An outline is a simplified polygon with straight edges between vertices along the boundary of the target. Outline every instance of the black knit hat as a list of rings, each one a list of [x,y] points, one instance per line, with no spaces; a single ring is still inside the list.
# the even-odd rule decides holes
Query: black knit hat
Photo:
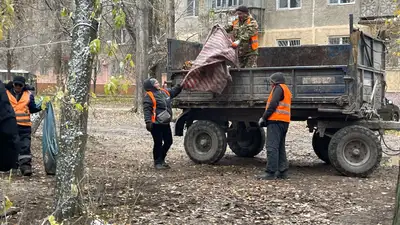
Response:
[[[154,85],[157,81],[158,80],[154,78],[150,78],[150,81],[153,86],[154,86]]]
[[[238,11],[245,13],[249,14],[247,13],[249,13],[249,9],[245,6],[239,6],[238,9],[237,7],[235,11],[237,12]]]
[[[15,76],[13,79],[13,83],[15,84],[19,84],[24,86],[26,81],[25,82],[25,78],[22,76]]]

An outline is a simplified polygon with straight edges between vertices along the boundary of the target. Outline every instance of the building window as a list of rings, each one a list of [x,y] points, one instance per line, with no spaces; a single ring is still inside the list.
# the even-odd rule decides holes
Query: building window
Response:
[[[187,0],[187,16],[198,16],[199,12],[199,0]]]
[[[212,8],[232,8],[237,7],[241,5],[243,5],[243,0],[212,0]]]
[[[280,47],[297,46],[300,46],[301,44],[300,39],[288,39],[284,40],[277,40],[277,45]]]
[[[329,2],[329,4],[335,5],[350,4],[354,4],[355,2],[355,0],[328,0]]]
[[[333,37],[329,37],[328,42],[331,45],[351,44],[350,43],[350,38],[346,36],[341,37],[335,36],[331,36]]]
[[[293,9],[300,8],[301,6],[301,0],[277,0],[277,9]]]

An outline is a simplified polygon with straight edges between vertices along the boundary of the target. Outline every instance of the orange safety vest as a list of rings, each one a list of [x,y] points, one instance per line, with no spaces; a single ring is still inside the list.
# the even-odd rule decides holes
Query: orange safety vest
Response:
[[[28,105],[30,101],[30,94],[32,94],[28,91],[23,92],[20,100],[18,102],[17,100],[11,93],[11,92],[7,90],[6,92],[8,96],[9,101],[15,112],[17,123],[18,125],[25,126],[32,126],[32,123],[30,119],[30,112],[28,106]]]
[[[279,104],[276,109],[274,113],[268,118],[268,120],[275,121],[279,121],[288,122],[289,124],[291,117],[291,102],[292,94],[290,90],[286,84],[277,84],[280,85],[283,90],[284,96],[283,100],[279,102]],[[272,94],[275,88],[276,87],[274,87],[271,92],[267,101],[266,108],[267,110],[272,98]]]
[[[151,120],[153,124],[154,123],[156,122],[156,110],[157,106],[156,104],[156,100],[154,96],[153,92],[149,91],[147,92],[146,92],[149,96],[152,101],[153,105],[153,112]],[[161,88],[160,90],[164,91],[169,97],[170,95],[170,93],[165,89]]]
[[[250,38],[251,44],[252,49],[254,50],[258,49],[259,45],[258,40],[258,30],[257,33],[253,36]],[[239,19],[235,19],[237,20],[233,21],[233,27],[237,27],[237,26],[239,23]],[[250,17],[249,17],[246,22],[248,23],[246,24],[250,24],[251,20]]]

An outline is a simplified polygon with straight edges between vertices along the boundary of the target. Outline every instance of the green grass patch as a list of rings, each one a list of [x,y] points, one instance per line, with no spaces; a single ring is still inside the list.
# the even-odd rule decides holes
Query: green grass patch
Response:
[[[134,98],[131,96],[98,96],[95,98],[91,99],[91,103],[94,104],[115,103],[126,104],[133,105],[134,101]]]
[[[400,131],[392,130],[389,130],[385,131],[385,134],[388,135],[393,135],[400,136]]]

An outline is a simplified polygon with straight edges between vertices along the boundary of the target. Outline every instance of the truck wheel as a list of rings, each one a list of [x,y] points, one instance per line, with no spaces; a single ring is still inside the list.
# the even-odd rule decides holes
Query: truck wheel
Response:
[[[333,135],[332,139],[329,145],[329,159],[334,168],[344,175],[358,177],[366,177],[372,173],[379,165],[382,157],[382,149],[380,141],[376,134],[369,129],[361,126],[350,126],[343,128]]]
[[[228,144],[230,148],[237,156],[242,157],[253,157],[259,154],[263,150],[265,143],[265,132],[263,128],[258,127],[253,127],[248,132],[245,126],[237,126],[237,129],[232,129],[227,132],[228,138]]]
[[[314,151],[318,158],[325,162],[325,163],[330,164],[329,156],[328,152],[329,144],[331,140],[331,138],[330,137],[325,135],[322,138],[316,130],[313,135],[312,142],[312,144]]]
[[[187,131],[184,140],[184,144],[185,150],[190,159],[196,163],[203,164],[212,164],[218,162],[224,155],[226,151],[227,146],[227,142],[226,138],[225,133],[221,127],[215,123],[210,121],[198,121],[190,126]]]

